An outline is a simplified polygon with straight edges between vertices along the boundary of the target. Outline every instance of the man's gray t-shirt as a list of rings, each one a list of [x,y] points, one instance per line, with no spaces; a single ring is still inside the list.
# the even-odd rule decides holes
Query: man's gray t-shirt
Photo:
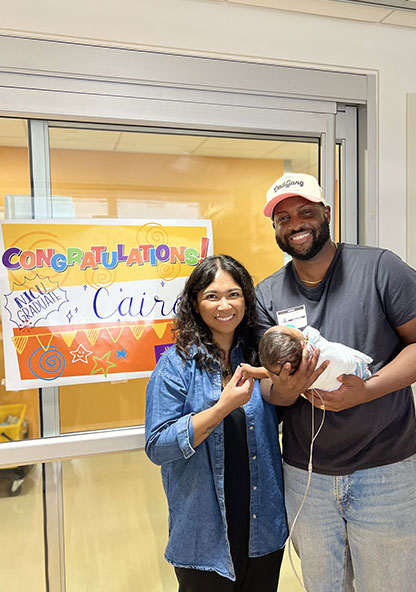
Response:
[[[256,289],[258,301],[259,337],[269,327],[277,324],[277,312],[304,305],[306,312],[306,323],[318,329],[326,339],[342,343],[369,355],[374,360],[370,367],[373,375],[397,356],[404,346],[395,329],[416,317],[416,272],[390,251],[354,245],[340,244],[324,279],[317,287],[307,288],[299,279],[291,262],[259,284]],[[339,412],[326,412],[325,423],[314,445],[313,468],[315,472],[332,475],[348,474],[358,470],[397,462],[416,453],[416,427],[414,401],[411,388],[407,387],[370,402]],[[311,403],[300,396],[294,405],[280,408],[283,419],[283,456],[286,463],[307,470],[311,438]],[[320,423],[322,411],[315,408],[315,429]]]

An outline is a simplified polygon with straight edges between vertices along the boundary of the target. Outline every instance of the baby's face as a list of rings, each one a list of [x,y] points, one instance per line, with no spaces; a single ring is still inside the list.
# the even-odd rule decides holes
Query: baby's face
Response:
[[[271,374],[275,374],[273,375],[279,376],[281,371],[283,367],[283,364],[278,364],[276,365],[267,367],[266,370]],[[289,373],[289,375],[292,375],[296,370],[296,368],[292,368],[292,366]]]

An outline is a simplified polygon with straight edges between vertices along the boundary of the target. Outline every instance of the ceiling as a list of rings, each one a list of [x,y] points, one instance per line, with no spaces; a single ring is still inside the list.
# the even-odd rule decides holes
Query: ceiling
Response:
[[[316,173],[318,165],[318,142],[309,142],[230,138],[195,135],[188,135],[114,131],[59,127],[49,129],[50,146],[52,150],[100,151],[121,153],[126,152],[140,154],[164,154],[182,156],[223,158],[274,159],[286,161],[293,172],[299,171]],[[28,148],[27,124],[25,120],[6,118],[0,118],[0,147]]]
[[[416,28],[416,0],[374,0],[370,1],[358,0],[221,0],[233,4],[242,4],[255,6],[316,15],[390,25],[395,25]]]

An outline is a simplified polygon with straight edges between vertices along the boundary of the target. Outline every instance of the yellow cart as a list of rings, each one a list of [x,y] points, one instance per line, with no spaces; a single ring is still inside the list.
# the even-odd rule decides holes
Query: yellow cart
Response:
[[[25,404],[12,404],[8,405],[0,405],[0,442],[15,441],[28,438],[28,423],[25,418],[27,405]],[[1,477],[7,479],[10,483],[8,491],[9,495],[15,496],[19,494],[25,477],[32,469],[33,465],[19,466],[7,468],[1,470]],[[10,418],[14,419],[14,423],[9,423]]]

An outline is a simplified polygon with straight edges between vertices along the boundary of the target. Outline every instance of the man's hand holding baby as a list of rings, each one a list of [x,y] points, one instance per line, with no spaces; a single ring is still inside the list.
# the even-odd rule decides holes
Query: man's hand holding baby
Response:
[[[305,397],[316,407],[320,408],[323,403],[325,406],[325,410],[337,412],[342,411],[371,400],[367,393],[370,380],[364,380],[353,374],[343,374],[338,377],[340,384],[340,388],[336,390],[330,391],[315,389],[305,391]]]
[[[262,385],[262,394],[266,400],[274,404],[285,406],[289,406],[296,402],[297,398],[306,391],[328,366],[329,362],[325,362],[317,369],[317,365],[320,351],[316,348],[311,357],[306,347],[303,347],[302,356],[298,369],[291,374],[291,364],[287,361],[282,367],[279,374],[270,372],[270,382],[268,387],[269,393],[267,393],[267,387]]]

